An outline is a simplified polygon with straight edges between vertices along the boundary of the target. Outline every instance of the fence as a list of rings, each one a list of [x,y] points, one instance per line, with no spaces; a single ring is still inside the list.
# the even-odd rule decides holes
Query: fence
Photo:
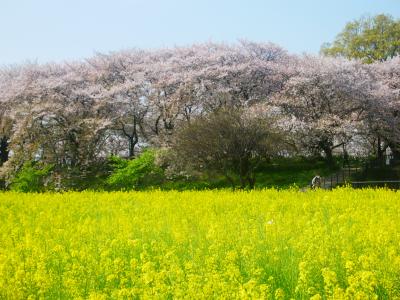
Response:
[[[339,185],[350,184],[354,188],[379,187],[384,187],[392,189],[400,189],[400,180],[384,180],[362,181],[352,181],[352,175],[361,171],[373,171],[373,168],[371,168],[371,165],[367,165],[363,168],[359,167],[348,167],[344,168],[337,172],[329,176],[321,178],[321,188],[327,189],[331,189]]]
[[[385,181],[352,181],[351,183],[352,187],[356,188],[371,187],[384,187],[392,189],[400,189],[400,181],[398,180],[387,180]]]
[[[351,176],[356,173],[362,170],[358,167],[346,167],[335,173],[329,176],[321,178],[321,188],[327,189],[331,189],[335,187],[336,186],[348,183],[351,183]]]

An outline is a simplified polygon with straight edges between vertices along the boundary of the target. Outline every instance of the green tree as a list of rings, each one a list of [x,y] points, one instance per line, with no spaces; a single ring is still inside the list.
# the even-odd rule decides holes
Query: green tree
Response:
[[[372,63],[376,61],[382,61],[400,54],[400,20],[396,19],[389,15],[380,14],[373,17],[366,17],[347,23],[342,32],[337,35],[333,43],[325,43],[321,48],[321,53],[328,56],[343,57],[351,59],[360,59],[365,63]]]
[[[10,189],[14,191],[23,192],[44,192],[46,189],[46,182],[53,167],[53,165],[45,165],[39,162],[28,161],[24,164],[10,184]]]
[[[115,168],[115,170],[108,179],[109,188],[113,190],[125,190],[140,189],[153,186],[159,186],[163,179],[163,170],[155,164],[156,154],[154,150],[146,150],[141,155],[134,159],[126,161],[117,157],[112,157],[111,161]]]

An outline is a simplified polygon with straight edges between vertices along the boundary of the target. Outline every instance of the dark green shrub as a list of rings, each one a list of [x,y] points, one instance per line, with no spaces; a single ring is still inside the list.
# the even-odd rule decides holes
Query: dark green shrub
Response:
[[[58,168],[57,172],[60,177],[57,190],[73,190],[77,191],[88,190],[106,190],[108,185],[107,180],[110,175],[116,167],[115,167],[113,159],[109,158],[110,159],[102,159],[95,162],[89,165],[83,166],[77,166],[73,168]],[[52,178],[56,181],[56,178]]]

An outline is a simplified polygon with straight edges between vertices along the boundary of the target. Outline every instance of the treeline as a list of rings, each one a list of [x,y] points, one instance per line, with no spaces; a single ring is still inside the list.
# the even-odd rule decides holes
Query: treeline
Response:
[[[254,186],[254,170],[260,162],[279,156],[324,156],[328,163],[332,162],[334,149],[339,148],[352,155],[374,155],[380,157],[388,145],[397,155],[399,139],[400,57],[368,65],[356,60],[290,54],[276,45],[243,41],[233,45],[208,43],[179,48],[149,51],[131,50],[108,54],[98,54],[84,61],[55,64],[27,64],[1,68],[0,76],[0,173],[4,186],[8,187],[25,176],[33,176],[38,185],[59,189],[90,188],[96,178],[108,178],[131,163],[117,157],[133,159],[145,148],[160,149],[152,158],[147,158],[147,166],[152,165],[150,173],[158,175],[159,168],[170,178],[177,176],[191,176],[197,172],[208,171],[220,174],[231,180],[239,180],[241,186]]]

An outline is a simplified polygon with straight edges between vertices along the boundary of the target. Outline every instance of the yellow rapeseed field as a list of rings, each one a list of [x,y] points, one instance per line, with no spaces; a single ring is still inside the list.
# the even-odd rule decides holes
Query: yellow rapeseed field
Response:
[[[241,299],[400,299],[400,193],[386,190],[355,190],[344,188],[331,191],[266,190],[245,192],[213,191],[163,192],[159,191],[141,192],[38,194],[0,193],[0,299],[181,299],[208,299],[212,298]]]

